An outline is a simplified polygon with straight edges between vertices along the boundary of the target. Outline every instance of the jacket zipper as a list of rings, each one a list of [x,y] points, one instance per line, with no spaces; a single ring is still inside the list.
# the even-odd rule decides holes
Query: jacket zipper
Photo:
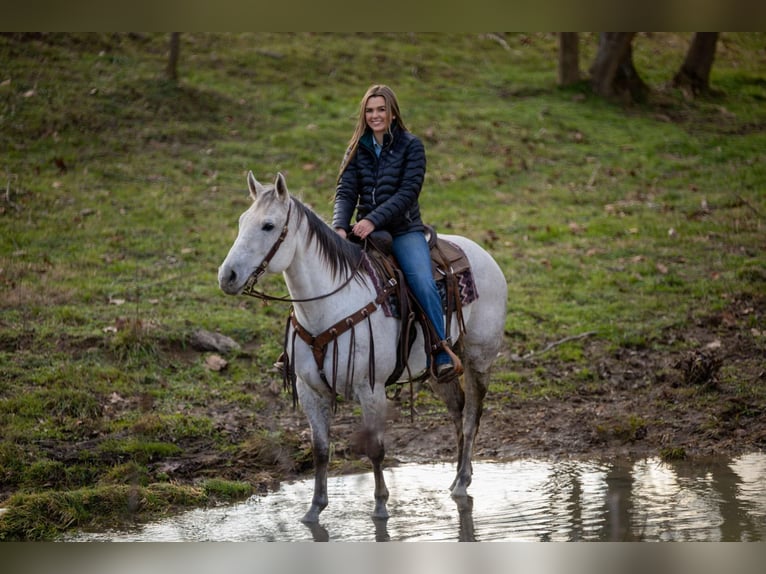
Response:
[[[375,179],[376,183],[372,190],[372,196],[373,206],[377,206],[376,194],[377,188],[377,183],[379,175],[380,163],[380,157],[376,155],[373,150],[373,154],[375,163]],[[385,152],[381,151],[381,155]]]

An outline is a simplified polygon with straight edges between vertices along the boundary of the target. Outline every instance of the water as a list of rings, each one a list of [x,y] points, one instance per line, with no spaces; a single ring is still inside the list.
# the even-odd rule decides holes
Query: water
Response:
[[[454,464],[407,464],[384,471],[390,495],[388,507],[391,517],[386,521],[374,521],[369,517],[372,510],[373,479],[371,473],[335,477],[328,479],[329,505],[322,514],[320,525],[310,528],[299,521],[311,500],[313,479],[286,483],[275,493],[254,496],[242,503],[215,508],[194,510],[131,530],[76,534],[66,540],[78,541],[413,541],[766,541],[766,453],[757,453],[712,463],[666,463],[657,459],[617,462],[547,461],[475,462],[471,496],[459,502],[451,498],[446,489],[454,477]]]

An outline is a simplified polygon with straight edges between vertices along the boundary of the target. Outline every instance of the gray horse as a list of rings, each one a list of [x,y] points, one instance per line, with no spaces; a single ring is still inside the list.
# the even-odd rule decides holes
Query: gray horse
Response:
[[[253,204],[240,216],[238,235],[218,273],[219,285],[226,294],[235,295],[251,288],[263,273],[282,273],[293,304],[293,329],[304,332],[295,341],[289,360],[295,370],[297,398],[311,426],[315,479],[313,498],[302,522],[315,523],[328,503],[327,482],[330,425],[336,394],[355,397],[361,405],[365,448],[373,466],[375,482],[373,518],[387,518],[388,491],[382,471],[387,403],[384,383],[395,367],[401,320],[379,309],[379,286],[361,262],[364,256],[360,247],[340,237],[312,211],[289,193],[284,176],[278,173],[273,185],[261,185],[250,171],[247,181]],[[463,308],[464,335],[458,349],[464,368],[462,388],[448,389],[432,381],[431,386],[446,402],[457,432],[457,474],[450,488],[453,497],[465,497],[472,478],[472,454],[493,363],[502,344],[506,313],[507,286],[504,274],[490,255],[473,241],[457,235],[441,235],[464,250],[470,263],[478,297]],[[317,354],[310,343],[314,336],[325,333],[352,316],[361,314],[366,324],[332,337],[331,352]],[[419,327],[409,360],[409,373],[424,372],[428,366]],[[451,339],[457,342],[460,333],[457,317],[451,321]]]

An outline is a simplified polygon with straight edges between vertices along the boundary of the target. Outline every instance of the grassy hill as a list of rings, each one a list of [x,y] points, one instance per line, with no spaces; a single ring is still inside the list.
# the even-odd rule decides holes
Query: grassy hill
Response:
[[[286,306],[223,296],[215,273],[235,236],[237,216],[248,206],[244,176],[250,168],[262,182],[283,171],[292,192],[329,219],[337,168],[353,127],[359,98],[371,83],[387,83],[397,91],[406,123],[427,144],[428,172],[422,199],[423,217],[437,229],[466,235],[485,245],[503,267],[509,284],[506,349],[493,380],[493,393],[509,401],[567,396],[583,387],[599,393],[610,383],[594,360],[594,347],[615,358],[625,349],[647,349],[659,355],[725,349],[714,382],[749,405],[742,425],[764,409],[766,238],[766,56],[763,33],[722,34],[712,74],[713,93],[694,100],[666,85],[682,61],[690,34],[639,34],[634,44],[635,65],[653,91],[647,104],[629,106],[592,97],[584,84],[567,90],[556,88],[556,37],[552,34],[182,34],[178,84],[163,80],[168,37],[161,34],[0,34],[0,168],[0,495],[9,511],[0,516],[0,539],[50,538],[62,529],[139,515],[177,504],[196,504],[242,496],[310,465],[306,443],[297,429],[270,425],[271,414],[289,406],[268,369],[279,351]],[[223,371],[211,370],[189,339],[197,329],[221,332],[243,345]],[[582,34],[581,67],[586,71],[596,45],[595,35]],[[526,360],[543,351],[558,375]],[[714,328],[736,326],[736,342],[721,341]],[[284,293],[280,277],[264,282],[268,292]],[[689,336],[691,326],[711,333],[710,341]],[[138,491],[144,505],[130,505]]]

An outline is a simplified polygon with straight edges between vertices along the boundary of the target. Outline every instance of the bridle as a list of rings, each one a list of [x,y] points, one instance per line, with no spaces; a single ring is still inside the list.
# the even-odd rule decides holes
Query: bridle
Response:
[[[348,285],[357,273],[360,268],[364,258],[361,256],[359,261],[346,280],[335,289],[328,293],[313,297],[300,299],[291,298],[287,296],[278,297],[269,295],[254,288],[257,282],[262,277],[271,261],[276,254],[283,243],[288,233],[291,213],[293,203],[291,201],[288,208],[287,217],[284,225],[279,236],[263,260],[256,268],[250,276],[244,286],[242,293],[259,299],[272,301],[295,302],[307,302],[314,301],[329,297],[335,294]]]
[[[243,289],[242,293],[253,297],[265,299],[270,297],[258,291],[254,288],[258,280],[262,277],[271,261],[281,246],[285,239],[289,230],[289,224],[292,207],[292,202],[290,202],[285,223],[279,236],[260,264],[255,269],[248,279]]]

